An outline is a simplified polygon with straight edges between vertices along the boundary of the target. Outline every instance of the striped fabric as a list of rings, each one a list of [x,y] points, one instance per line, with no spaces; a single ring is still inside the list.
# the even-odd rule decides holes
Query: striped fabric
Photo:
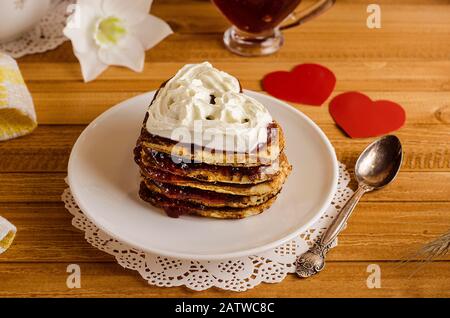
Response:
[[[17,230],[16,227],[9,222],[5,219],[0,216],[0,254],[1,254],[7,250],[11,245],[14,239]]]
[[[33,102],[30,93],[27,88],[21,74],[17,64],[14,59],[4,54],[0,53],[0,141],[2,141],[18,137],[29,133],[37,127],[37,121]]]

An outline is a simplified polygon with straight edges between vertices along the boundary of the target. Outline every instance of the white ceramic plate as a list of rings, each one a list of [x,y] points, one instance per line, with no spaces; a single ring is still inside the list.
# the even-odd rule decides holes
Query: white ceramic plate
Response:
[[[268,210],[260,215],[241,220],[220,220],[188,216],[175,219],[166,216],[164,212],[142,201],[138,196],[139,180],[139,170],[133,159],[133,151],[147,108],[153,97],[154,92],[135,97],[108,110],[89,125],[79,138],[72,151],[68,168],[70,188],[77,203],[81,209],[98,227],[119,240],[141,250],[166,256],[184,259],[209,260],[229,259],[256,254],[280,245],[296,236],[313,224],[329,206],[337,187],[338,173],[338,165],[334,149],[325,135],[310,119],[289,105],[276,99],[254,92],[246,91],[246,93],[262,102],[284,129],[287,143],[287,155],[293,167],[293,171],[276,203]]]

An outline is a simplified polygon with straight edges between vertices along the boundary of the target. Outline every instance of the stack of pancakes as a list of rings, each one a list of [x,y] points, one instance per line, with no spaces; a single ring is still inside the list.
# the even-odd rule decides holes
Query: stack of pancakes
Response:
[[[134,152],[136,162],[139,166],[141,171],[140,198],[155,206],[164,209],[169,216],[176,217],[185,214],[224,219],[239,219],[259,214],[270,207],[276,199],[287,177],[291,171],[291,167],[283,150],[285,142],[282,130],[278,123],[274,122],[268,127],[267,141],[259,145],[255,151],[250,153],[225,153],[204,148],[197,147],[193,144],[181,144],[172,140],[151,134],[146,128],[148,113]]]

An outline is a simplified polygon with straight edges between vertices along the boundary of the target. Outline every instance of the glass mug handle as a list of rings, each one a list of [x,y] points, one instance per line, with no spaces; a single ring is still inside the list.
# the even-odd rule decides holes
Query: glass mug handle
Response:
[[[332,7],[337,0],[321,0],[305,9],[291,13],[289,17],[281,24],[280,29],[283,30],[298,26],[304,23],[309,21],[324,12]]]

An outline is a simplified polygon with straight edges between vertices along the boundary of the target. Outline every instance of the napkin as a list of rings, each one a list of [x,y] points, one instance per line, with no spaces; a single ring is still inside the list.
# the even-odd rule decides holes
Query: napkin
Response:
[[[7,220],[0,216],[0,254],[1,254],[7,250],[11,245],[14,239],[17,230],[16,227],[9,222]]]
[[[37,127],[37,121],[33,101],[30,93],[25,83],[15,60],[8,55],[0,53],[0,141],[2,141],[18,137],[29,133]]]

